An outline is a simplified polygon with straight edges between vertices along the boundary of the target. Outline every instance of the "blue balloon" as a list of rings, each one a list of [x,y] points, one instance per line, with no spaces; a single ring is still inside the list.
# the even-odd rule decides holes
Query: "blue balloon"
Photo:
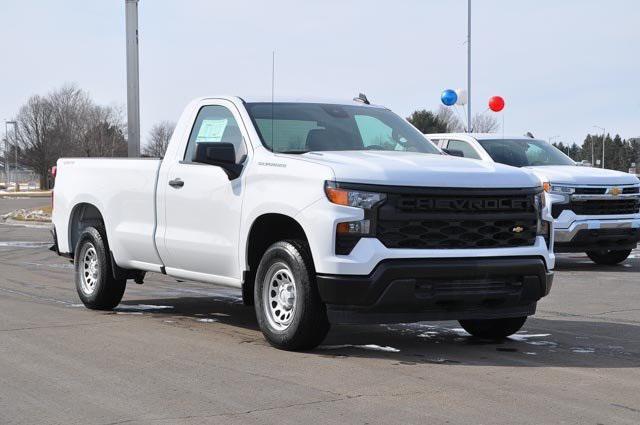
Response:
[[[447,106],[451,106],[455,104],[457,100],[457,95],[455,91],[450,89],[447,89],[442,92],[441,96],[441,100],[443,104]]]

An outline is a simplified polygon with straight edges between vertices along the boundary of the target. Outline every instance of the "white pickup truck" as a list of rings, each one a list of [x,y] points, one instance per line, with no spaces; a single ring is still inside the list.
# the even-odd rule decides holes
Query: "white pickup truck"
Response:
[[[55,247],[59,254],[73,258],[77,291],[84,304],[91,309],[112,309],[120,302],[128,279],[141,283],[146,272],[162,273],[178,278],[238,287],[247,304],[254,304],[260,328],[271,345],[286,349],[309,349],[323,341],[331,323],[382,323],[430,320],[458,320],[467,331],[479,337],[502,338],[518,331],[551,287],[554,256],[550,249],[552,220],[539,179],[513,167],[467,160],[445,155],[410,124],[384,107],[369,105],[365,98],[348,102],[250,102],[237,97],[211,97],[194,100],[182,114],[163,159],[60,159],[57,164],[53,216]]]
[[[555,252],[585,252],[596,264],[615,265],[625,260],[640,241],[640,180],[634,175],[613,170],[580,166],[559,150],[543,140],[516,136],[502,137],[495,134],[448,133],[427,135],[439,147],[463,157],[494,163],[501,163],[529,170],[546,182],[545,188],[550,194],[552,214],[555,220],[554,225]]]

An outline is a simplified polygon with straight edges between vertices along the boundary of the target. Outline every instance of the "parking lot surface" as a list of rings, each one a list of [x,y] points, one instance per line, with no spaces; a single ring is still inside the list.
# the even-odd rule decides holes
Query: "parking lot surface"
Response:
[[[516,424],[640,424],[640,251],[622,265],[614,267],[595,266],[582,254],[562,256],[558,260],[553,291],[538,305],[538,312],[517,335],[499,344],[470,338],[455,322],[333,327],[322,347],[308,353],[283,352],[270,347],[259,332],[252,308],[243,306],[237,291],[227,288],[177,280],[151,273],[143,285],[129,284],[122,304],[113,312],[89,311],[81,305],[74,288],[72,263],[49,251],[50,237],[47,228],[0,225],[0,424],[197,424],[210,423],[347,424],[383,423]],[[0,199],[0,213],[45,203],[41,200]]]

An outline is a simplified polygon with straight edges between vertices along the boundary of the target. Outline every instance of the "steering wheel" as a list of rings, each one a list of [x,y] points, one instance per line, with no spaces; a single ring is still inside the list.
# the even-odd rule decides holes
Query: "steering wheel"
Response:
[[[365,146],[365,150],[386,150],[383,146],[379,145],[370,145],[366,147]]]

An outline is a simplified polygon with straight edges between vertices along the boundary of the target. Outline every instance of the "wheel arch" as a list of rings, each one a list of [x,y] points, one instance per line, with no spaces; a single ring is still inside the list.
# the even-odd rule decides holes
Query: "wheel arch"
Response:
[[[253,301],[253,290],[256,270],[262,256],[269,246],[278,241],[289,239],[295,239],[308,241],[307,235],[299,221],[289,215],[278,213],[265,213],[255,218],[252,223],[247,234],[246,245],[244,255],[245,270],[243,276],[242,292],[245,303],[251,305]]]
[[[97,222],[101,224],[106,231],[106,225],[103,214],[97,206],[88,202],[80,202],[74,206],[69,217],[68,230],[69,251],[72,256],[81,233],[87,222]]]

